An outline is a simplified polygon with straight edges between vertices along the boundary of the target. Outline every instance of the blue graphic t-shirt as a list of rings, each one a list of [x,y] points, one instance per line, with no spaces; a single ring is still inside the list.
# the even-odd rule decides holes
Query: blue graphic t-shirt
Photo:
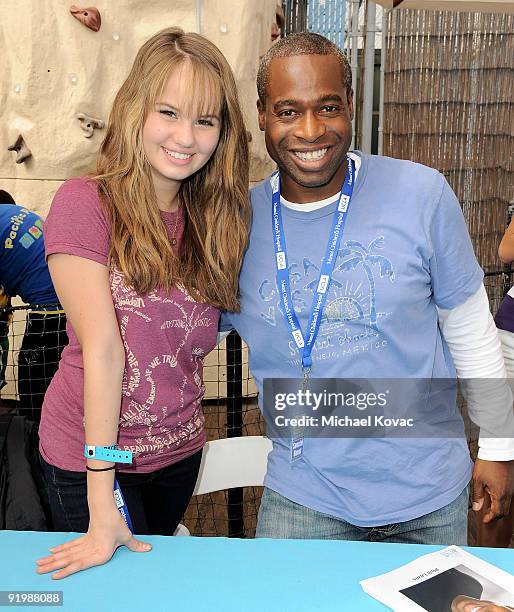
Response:
[[[58,300],[50,276],[45,259],[45,252],[43,236],[43,223],[39,216],[25,208],[11,204],[0,204],[0,235],[1,245],[0,268],[0,283],[4,288],[6,294],[12,297],[18,295],[26,304],[56,304]]]
[[[458,200],[442,175],[434,170],[412,162],[358,153],[362,160],[314,352],[311,378],[444,378],[456,376],[454,366],[447,346],[438,329],[437,307],[450,310],[478,291],[484,274],[477,263]],[[289,441],[276,440],[269,458],[265,485],[293,501],[360,526],[371,526],[411,520],[445,506],[457,498],[469,481],[472,467],[465,438],[424,439],[306,438],[301,459],[291,463]],[[284,320],[275,280],[275,259],[271,218],[271,187],[268,179],[252,190],[253,218],[250,240],[240,278],[241,313],[223,315],[222,329],[235,328],[248,345],[251,370],[261,395],[264,378],[301,378],[301,359]],[[306,329],[310,308],[337,201],[310,213],[282,207],[292,298],[302,330]]]

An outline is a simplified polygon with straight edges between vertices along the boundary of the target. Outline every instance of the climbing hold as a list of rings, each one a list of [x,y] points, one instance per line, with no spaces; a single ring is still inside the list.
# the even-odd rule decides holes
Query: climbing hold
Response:
[[[32,156],[32,154],[30,150],[26,144],[21,134],[19,134],[14,144],[8,147],[8,151],[16,151],[17,155],[16,156],[16,163],[19,164],[23,163],[26,159]]]
[[[83,113],[80,113],[75,116],[81,123],[81,129],[83,130],[85,138],[91,138],[95,129],[103,129],[105,125],[104,121],[89,116]]]
[[[87,27],[95,32],[98,32],[101,26],[101,16],[99,11],[96,7],[92,7],[82,8],[72,5],[70,8],[70,13],[77,19]]]

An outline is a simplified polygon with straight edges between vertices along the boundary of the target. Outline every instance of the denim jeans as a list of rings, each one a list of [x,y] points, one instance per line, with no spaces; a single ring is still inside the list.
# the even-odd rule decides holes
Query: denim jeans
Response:
[[[134,533],[141,535],[172,535],[181,519],[188,505],[195,486],[200,466],[202,454],[202,450],[179,462],[156,471],[148,473],[127,473],[117,472],[116,476],[124,497],[132,522]],[[87,531],[89,524],[89,512],[87,500],[87,491],[86,472],[78,472],[63,470],[47,463],[41,458],[42,467],[45,477],[51,511],[54,531],[70,531],[83,533]]]
[[[455,545],[467,545],[467,519],[469,491],[467,486],[462,493],[449,505],[421,517],[400,523],[370,527],[361,527],[353,525],[341,519],[330,516],[308,508],[289,500],[271,489],[265,488],[262,498],[258,518],[256,537],[303,539],[333,539],[380,542]]]

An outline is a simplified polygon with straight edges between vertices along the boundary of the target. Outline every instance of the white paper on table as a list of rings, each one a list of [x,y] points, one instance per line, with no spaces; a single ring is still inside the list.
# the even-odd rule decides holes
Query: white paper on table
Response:
[[[411,612],[423,610],[430,612],[450,612],[452,599],[458,595],[467,595],[479,599],[492,601],[500,605],[514,606],[514,576],[480,559],[456,546],[451,546],[442,550],[422,556],[412,562],[392,571],[360,582],[364,591],[385,605],[398,612]]]

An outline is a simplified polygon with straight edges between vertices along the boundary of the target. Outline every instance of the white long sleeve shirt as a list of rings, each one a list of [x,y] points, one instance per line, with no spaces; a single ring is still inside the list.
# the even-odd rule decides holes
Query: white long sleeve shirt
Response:
[[[466,396],[470,418],[480,427],[479,449],[478,458],[499,461],[514,460],[514,421],[513,398],[508,382],[499,336],[490,311],[486,291],[483,284],[479,290],[462,304],[450,310],[438,309],[439,327],[450,351],[459,378],[464,380],[463,389]],[[509,437],[488,436],[488,423],[495,423],[494,430],[505,432]]]

